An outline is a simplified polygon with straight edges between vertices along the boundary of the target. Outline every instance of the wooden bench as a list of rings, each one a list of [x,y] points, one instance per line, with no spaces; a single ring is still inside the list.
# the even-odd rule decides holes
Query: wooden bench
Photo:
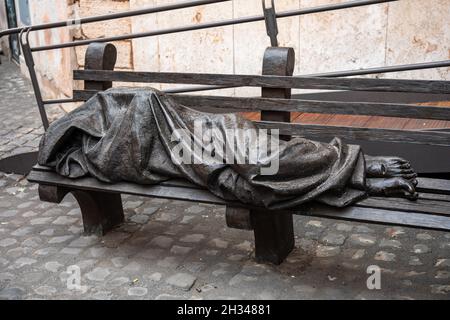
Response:
[[[255,123],[262,128],[278,128],[283,136],[302,136],[313,139],[330,140],[335,136],[348,140],[371,141],[382,141],[444,146],[450,146],[450,133],[437,131],[417,131],[338,127],[296,124],[290,123],[290,111],[360,115],[376,115],[431,119],[450,120],[450,108],[379,103],[351,103],[327,101],[305,101],[291,99],[291,88],[333,90],[450,93],[450,82],[403,80],[291,77],[294,69],[294,52],[292,48],[269,47],[264,56],[262,76],[174,73],[137,72],[113,71],[117,55],[116,49],[112,44],[94,43],[87,48],[85,70],[74,70],[74,80],[84,80],[84,90],[74,90],[74,100],[85,101],[100,91],[110,88],[113,82],[176,83],[213,85],[262,87],[262,98],[243,98],[172,94],[177,101],[188,106],[213,112],[261,112],[261,120]],[[150,186],[127,183],[106,184],[89,177],[74,180],[60,176],[47,167],[35,166],[29,175],[28,180],[39,184],[39,195],[41,200],[59,204],[67,193],[72,193],[80,204],[85,232],[103,234],[122,223],[124,218],[121,198],[122,194],[200,202],[226,206],[226,222],[229,227],[254,231],[256,259],[261,262],[281,263],[294,247],[293,214],[392,225],[397,225],[446,231],[450,230],[450,180],[419,178],[418,191],[420,195],[418,200],[413,202],[405,199],[372,197],[344,209],[339,209],[316,203],[309,203],[291,211],[270,212],[263,208],[249,207],[239,203],[228,202],[215,196],[205,189],[186,181],[174,180]]]

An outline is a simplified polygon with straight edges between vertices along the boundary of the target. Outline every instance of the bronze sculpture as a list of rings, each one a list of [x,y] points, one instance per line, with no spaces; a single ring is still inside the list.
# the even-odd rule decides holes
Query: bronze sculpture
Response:
[[[280,141],[278,154],[279,168],[274,175],[261,175],[261,168],[268,165],[267,157],[259,157],[257,163],[217,163],[209,161],[196,163],[175,163],[171,154],[179,141],[173,141],[173,132],[182,128],[203,150],[208,148],[201,138],[196,140],[193,123],[200,119],[206,127],[217,129],[225,137],[228,129],[256,129],[254,124],[234,113],[218,114],[201,112],[178,104],[165,94],[153,89],[123,89],[110,89],[99,93],[79,108],[53,123],[42,139],[40,147],[39,164],[52,167],[61,175],[72,178],[90,175],[106,182],[128,181],[144,184],[153,184],[173,178],[182,178],[207,188],[216,195],[227,200],[275,209],[292,208],[309,201],[317,201],[339,207],[350,205],[370,195],[385,196],[395,195],[412,199],[418,198],[415,189],[417,183],[416,176],[408,161],[394,157],[366,157],[359,146],[345,144],[338,137],[328,144],[295,137],[289,141]]]

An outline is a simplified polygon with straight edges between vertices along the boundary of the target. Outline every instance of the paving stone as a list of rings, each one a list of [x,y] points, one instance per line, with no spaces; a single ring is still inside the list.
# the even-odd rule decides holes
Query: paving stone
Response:
[[[7,238],[0,240],[0,247],[8,247],[13,245],[17,243],[17,240],[14,238]]]
[[[142,214],[150,216],[156,213],[159,209],[159,207],[153,206],[145,206],[140,208],[139,212]]]
[[[130,218],[130,221],[135,222],[133,223],[143,224],[147,223],[150,218],[148,215],[142,214],[138,214],[133,216]]]
[[[124,267],[123,268],[124,271],[131,272],[138,272],[142,267],[138,262],[134,261],[132,261]]]
[[[69,216],[81,216],[81,210],[78,208],[73,208],[75,209],[71,209],[67,214]]]
[[[45,264],[45,269],[51,272],[55,273],[59,271],[64,265],[56,261],[50,261],[46,263]]]
[[[74,237],[70,235],[68,236],[58,236],[50,238],[48,242],[50,244],[58,244],[63,243],[73,238]]]
[[[171,294],[160,294],[154,299],[157,300],[181,300],[185,299],[185,297]]]
[[[347,232],[351,232],[353,230],[353,226],[348,224],[342,223],[337,223],[336,226],[336,230],[338,231]]]
[[[444,294],[446,295],[450,293],[450,285],[446,284],[447,285],[431,285],[431,292],[434,294]]]
[[[192,287],[197,279],[196,277],[190,274],[184,273],[177,273],[177,274],[170,276],[166,281],[168,284],[180,289],[187,291],[189,291]]]
[[[247,264],[242,268],[241,273],[242,274],[254,276],[260,276],[268,272],[268,267],[262,264]]]
[[[72,233],[75,234],[81,234],[83,231],[84,230],[83,227],[73,225],[71,226],[70,226],[67,230]]]
[[[171,249],[170,252],[177,255],[185,255],[191,251],[192,249],[191,247],[187,247],[174,245]]]
[[[99,238],[97,236],[93,235],[91,236],[83,236],[76,239],[72,241],[69,245],[69,247],[78,247],[83,248],[91,246],[95,244],[99,241]]]
[[[354,260],[357,260],[363,258],[365,254],[365,250],[363,249],[358,249],[352,256],[351,258]]]
[[[187,213],[198,214],[205,211],[205,207],[200,206],[198,205],[194,205],[189,207],[185,210]]]
[[[35,228],[25,226],[27,227],[22,227],[17,229],[13,232],[10,234],[13,236],[21,237],[30,234],[34,229]]]
[[[148,276],[146,276],[146,280],[147,279],[151,281],[158,282],[162,279],[162,274],[158,272],[156,272]]]
[[[233,248],[237,249],[237,250],[250,252],[253,251],[253,244],[249,241],[245,240],[245,241],[241,243],[234,246]]]
[[[113,296],[112,292],[108,291],[98,291],[93,294],[92,297],[95,300],[112,300]]]
[[[420,259],[420,258],[415,256],[411,256],[408,264],[412,266],[418,266],[423,265],[423,264]]]
[[[210,256],[215,256],[220,252],[217,250],[205,250],[201,252],[203,253],[201,254],[205,253],[203,254]]]
[[[52,218],[46,217],[42,217],[44,218],[36,218],[31,220],[30,223],[32,225],[40,225],[49,224],[51,222]]]
[[[184,216],[183,217],[180,223],[184,224],[188,224],[193,220],[195,219],[195,216],[186,215]]]
[[[340,245],[344,244],[345,240],[346,240],[346,236],[342,234],[332,233],[327,233],[326,235],[322,237],[321,242],[326,245]]]
[[[12,258],[18,258],[24,255],[26,255],[30,254],[32,250],[31,248],[23,247],[15,247],[17,248],[10,249],[6,252],[7,256],[11,257]]]
[[[60,216],[62,217],[58,217],[55,221],[54,219],[53,224],[58,225],[70,225],[78,221],[78,218],[74,218],[65,216]]]
[[[86,276],[89,280],[94,281],[105,281],[105,280],[110,274],[110,273],[109,269],[105,268],[98,267],[86,274]]]
[[[192,273],[193,274],[197,274],[206,269],[206,264],[202,262],[190,262],[188,263],[184,263],[183,265],[184,269]]]
[[[57,291],[56,287],[44,285],[39,287],[34,290],[36,294],[43,296],[50,296],[54,295]]]
[[[143,287],[133,287],[128,289],[128,295],[131,296],[140,296],[138,297],[144,296],[148,293],[148,289]]]
[[[450,259],[438,259],[435,265],[437,267],[450,267]]]
[[[257,277],[245,275],[246,274],[238,274],[234,276],[234,277],[230,279],[229,284],[230,286],[243,285],[244,285],[245,287],[246,283],[253,282],[257,281],[259,279]]]
[[[38,261],[36,260],[31,258],[25,257],[21,257],[16,260],[14,264],[15,264],[16,268],[22,268],[22,267],[34,264]]]
[[[413,251],[414,253],[419,254],[429,253],[431,251],[429,247],[427,245],[421,244],[416,244],[415,246],[414,244]]]
[[[0,257],[0,266],[4,266],[3,267],[8,265],[9,264],[9,260],[6,259],[2,257]]]
[[[329,246],[319,245],[316,250],[316,256],[319,257],[332,257],[338,255],[340,252],[340,247]]]
[[[210,240],[209,244],[218,248],[225,249],[228,247],[228,242],[224,240],[217,238]]]
[[[319,231],[308,231],[305,233],[305,237],[311,240],[318,240],[320,238],[321,234],[321,232]]]
[[[57,249],[52,247],[49,247],[45,248],[39,249],[34,252],[34,255],[39,256],[45,256],[56,253],[57,251]]]
[[[351,245],[362,246],[370,246],[376,243],[376,237],[370,235],[362,234],[352,234],[349,239],[349,241]]]
[[[31,237],[29,238],[28,238],[22,242],[22,246],[27,247],[31,247],[35,248],[40,247],[43,242],[41,238],[37,237]]]
[[[190,234],[185,236],[180,239],[181,242],[193,243],[197,243],[205,239],[205,236],[202,234]]]
[[[378,251],[375,256],[374,259],[380,261],[389,261],[387,262],[395,261],[396,257],[397,256],[393,253],[391,253],[384,251]]]
[[[68,255],[72,255],[74,256],[76,255],[80,255],[82,251],[82,249],[78,248],[72,248],[66,247],[61,250],[60,253]]]
[[[228,260],[233,261],[241,261],[247,258],[247,256],[242,254],[232,254],[227,257]]]
[[[130,284],[131,282],[131,280],[127,277],[118,277],[108,282],[108,285],[112,287],[121,287],[126,284]]]
[[[26,293],[26,291],[20,288],[16,288],[14,287],[12,288],[7,288],[0,290],[0,300],[21,300]]]
[[[131,235],[131,234],[123,232],[115,232],[113,231],[102,237],[101,242],[103,245],[109,248],[115,248],[117,247],[127,239],[132,236]]]
[[[3,210],[5,211],[0,211],[0,217],[3,218],[8,218],[16,216],[16,214],[19,212],[16,210]]]
[[[424,233],[419,233],[416,235],[416,239],[425,241],[430,240],[434,239],[433,238],[430,234]]]
[[[38,214],[37,212],[29,211],[27,212],[22,214],[23,217],[28,218],[37,216]]]
[[[400,236],[405,234],[405,232],[404,228],[396,226],[394,227],[392,227],[386,228],[385,233],[391,238],[396,238]]]
[[[311,286],[307,285],[296,285],[292,288],[294,288],[294,290],[300,293],[304,293],[306,296],[310,296],[316,293],[317,289]]]
[[[126,201],[123,206],[125,210],[126,209],[135,209],[142,205],[143,203],[143,201]]]
[[[355,227],[355,232],[358,233],[373,233],[374,231],[373,229],[363,225],[359,225]]]
[[[450,271],[438,270],[436,273],[435,278],[438,279],[450,279]]]
[[[17,206],[18,209],[24,209],[34,205],[35,203],[31,201],[26,201],[28,202],[24,202],[18,205]]]
[[[175,221],[178,217],[178,215],[174,213],[164,212],[162,214],[161,212],[159,216],[155,218],[156,221],[171,222]]]
[[[91,269],[97,262],[97,260],[91,259],[85,259],[87,260],[82,260],[75,263],[75,265],[76,265],[82,269],[82,270],[87,269]]]
[[[401,242],[397,240],[389,239],[385,239],[385,238],[381,240],[379,246],[383,248],[387,247],[388,248],[401,248],[402,246]]]
[[[173,269],[177,268],[180,264],[180,260],[178,257],[168,256],[170,257],[166,257],[157,261],[157,265],[160,267]]]
[[[153,238],[151,242],[149,243],[153,246],[155,246],[166,249],[171,247],[172,243],[173,243],[173,239],[169,237],[165,236],[158,236],[154,238]]]
[[[320,228],[324,227],[322,222],[317,220],[311,220],[307,222],[306,226],[309,227],[313,227]]]

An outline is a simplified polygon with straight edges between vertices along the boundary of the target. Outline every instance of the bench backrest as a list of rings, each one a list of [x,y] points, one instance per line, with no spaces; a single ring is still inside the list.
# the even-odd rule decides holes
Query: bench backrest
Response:
[[[74,100],[85,101],[96,93],[112,86],[112,82],[194,84],[236,87],[243,86],[263,88],[262,97],[258,98],[172,94],[173,98],[184,105],[199,108],[211,108],[231,112],[261,112],[261,121],[256,121],[258,126],[269,129],[278,128],[283,135],[313,137],[319,140],[327,139],[336,136],[353,141],[376,141],[418,144],[450,147],[450,133],[442,131],[429,131],[365,128],[340,126],[310,125],[289,122],[289,112],[382,116],[419,119],[450,120],[450,108],[391,103],[351,102],[321,101],[290,99],[290,89],[299,89],[364,91],[450,94],[450,81],[409,80],[357,78],[292,77],[294,56],[292,48],[268,48],[264,58],[263,75],[247,75],[147,72],[113,71],[117,55],[116,48],[111,44],[95,43],[90,45],[86,53],[85,70],[74,70],[74,80],[84,80],[85,90],[74,90]]]

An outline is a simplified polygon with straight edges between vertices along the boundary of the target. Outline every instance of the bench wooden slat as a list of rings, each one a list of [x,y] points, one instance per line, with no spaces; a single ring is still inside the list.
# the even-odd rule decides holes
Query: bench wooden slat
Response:
[[[421,198],[415,201],[411,201],[406,199],[396,198],[387,198],[371,197],[362,201],[358,202],[357,206],[371,208],[390,209],[394,208],[398,210],[409,212],[419,212],[423,213],[441,215],[446,216],[450,218],[450,202],[443,201],[429,200]]]
[[[419,199],[430,200],[439,201],[450,202],[450,195],[443,194],[439,194],[429,193],[421,191],[419,194]]]
[[[314,140],[329,140],[335,137],[351,140],[382,141],[388,142],[403,143],[420,144],[442,146],[450,146],[450,133],[444,132],[434,132],[426,131],[406,130],[367,128],[336,126],[314,125],[306,124],[260,121],[256,121],[257,126],[264,129],[279,129],[280,134],[305,137]]]
[[[173,186],[160,184],[156,185],[141,185],[123,182],[112,184],[103,183],[93,178],[69,179],[61,176],[42,167],[38,167],[31,172],[28,177],[28,181],[39,183],[45,185],[55,185],[68,188],[77,188],[86,190],[101,191],[171,199],[188,201],[201,202],[220,205],[228,205],[242,207],[246,207],[239,203],[228,202],[215,196],[205,189],[191,188],[187,185],[179,186]],[[422,212],[426,207],[415,211],[413,207],[407,208],[408,212],[400,211],[406,208],[397,206],[388,208],[386,201],[386,209],[367,208],[359,205],[341,209],[335,208],[318,204],[308,204],[295,211],[296,214],[307,215],[340,219],[387,224],[395,224],[414,227],[418,227],[443,230],[450,230],[450,217],[446,215],[442,215],[445,209],[439,209],[437,204],[428,213]],[[387,199],[379,199],[375,198],[371,200],[380,203]],[[443,202],[443,208],[447,208],[448,202]],[[399,199],[391,199],[394,201]]]
[[[78,188],[86,190],[100,191],[125,194],[147,196],[159,198],[166,198],[176,200],[181,200],[224,205],[228,203],[222,199],[215,196],[205,189],[197,189],[187,188],[183,186],[170,186],[161,184],[155,185],[142,185],[124,182],[120,182],[112,184],[104,183],[93,178],[68,179],[52,172],[45,172],[32,170],[27,178],[31,182],[50,185],[55,185],[68,188]]]
[[[212,74],[192,73],[147,72],[121,71],[96,70],[74,70],[73,80],[107,81],[154,83],[195,84],[208,85],[231,86],[239,86],[279,88],[331,90],[372,91],[393,92],[406,92],[425,93],[446,94],[450,94],[450,81],[416,80],[379,79],[361,78],[331,78],[309,77],[300,77],[257,75]]]
[[[188,181],[179,179],[170,179],[172,180],[165,181],[160,183],[160,185],[167,186],[181,187],[195,189],[205,189],[201,187]],[[44,172],[50,172],[54,173],[55,172],[52,168],[38,165],[33,166],[33,171]]]
[[[422,228],[445,231],[450,231],[450,218],[444,216],[424,214],[413,212],[404,212],[395,210],[391,210],[370,208],[366,208],[355,206],[344,208],[335,208],[319,204],[315,204],[305,208],[302,214],[307,215],[316,216],[326,218],[339,219],[353,221],[376,223],[386,225],[398,225],[418,228]]]
[[[179,103],[189,107],[207,107],[223,109],[227,112],[260,111],[286,111],[306,113],[323,113],[355,115],[369,115],[421,119],[450,120],[450,108],[442,107],[425,106],[401,104],[354,102],[318,101],[310,100],[288,99],[251,98],[216,96],[208,96],[171,94],[170,96]],[[75,90],[73,95],[74,99],[84,101],[95,95],[96,91],[92,91]]]
[[[418,192],[423,192],[436,193],[441,194],[450,195],[450,180],[439,179],[425,178],[418,178],[419,183],[417,188]]]

